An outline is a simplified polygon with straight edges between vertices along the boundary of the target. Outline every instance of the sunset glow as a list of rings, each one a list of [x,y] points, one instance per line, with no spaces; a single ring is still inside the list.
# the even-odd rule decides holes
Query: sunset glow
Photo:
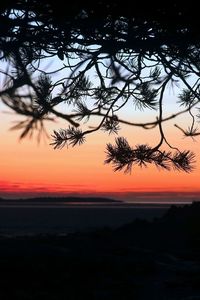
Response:
[[[170,142],[176,145],[180,145],[180,149],[189,149],[195,152],[197,161],[195,170],[191,173],[186,173],[174,171],[160,171],[154,166],[143,168],[137,167],[133,169],[131,174],[126,175],[122,172],[113,172],[112,167],[108,165],[104,165],[106,143],[110,142],[114,142],[114,136],[99,132],[88,137],[87,141],[84,145],[71,148],[64,148],[61,150],[55,150],[49,145],[52,140],[41,141],[39,146],[34,138],[32,140],[26,139],[19,142],[19,132],[15,131],[9,131],[13,121],[18,120],[19,116],[14,115],[1,114],[1,141],[0,154],[1,158],[0,167],[1,172],[0,181],[0,197],[19,197],[49,195],[78,195],[82,196],[87,195],[95,195],[115,197],[126,200],[131,200],[138,196],[138,192],[146,195],[150,192],[163,193],[178,192],[182,193],[187,197],[198,198],[200,190],[199,185],[200,159],[198,151],[199,144],[191,139],[184,139],[179,131],[171,125],[166,124],[166,134]],[[119,136],[125,136],[133,146],[139,143],[155,144],[159,138],[156,130],[146,130],[128,127],[123,127]],[[63,127],[63,124],[47,124],[49,134],[51,134],[54,128]]]

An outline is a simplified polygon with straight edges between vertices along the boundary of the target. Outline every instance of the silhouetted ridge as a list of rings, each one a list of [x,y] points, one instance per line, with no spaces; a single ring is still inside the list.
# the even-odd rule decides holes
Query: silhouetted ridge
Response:
[[[109,202],[121,202],[120,200],[110,199],[112,198],[90,197],[37,197],[33,198],[28,198],[20,199],[22,198],[10,199],[6,199],[0,198],[0,201],[3,201],[8,203],[12,203],[17,201],[22,202],[32,202],[30,203],[38,202],[49,203],[56,202],[60,203],[61,202],[72,202],[77,203],[82,202],[80,203],[88,202],[95,203],[100,202],[98,203],[104,202],[102,203]]]
[[[37,287],[34,292],[38,300],[44,295],[49,299],[70,299],[119,300],[123,299],[130,300],[144,300],[148,299],[161,300],[199,300],[200,290],[199,282],[200,278],[200,203],[195,202],[190,205],[179,207],[173,205],[164,216],[151,222],[139,219],[133,222],[115,230],[104,228],[90,232],[70,234],[63,236],[52,235],[24,236],[15,237],[1,236],[0,251],[1,256],[0,265],[0,273],[2,280],[1,299],[13,299],[13,294],[21,296],[15,299],[32,299],[33,285]],[[9,273],[9,281],[7,279]]]

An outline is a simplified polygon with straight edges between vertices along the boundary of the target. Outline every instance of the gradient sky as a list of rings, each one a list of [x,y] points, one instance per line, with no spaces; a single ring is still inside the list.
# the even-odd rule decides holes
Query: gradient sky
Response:
[[[26,139],[19,142],[19,131],[9,131],[9,128],[13,125],[13,121],[20,120],[20,116],[13,114],[9,114],[1,113],[0,144],[0,197],[20,197],[44,195],[64,195],[68,194],[77,195],[95,195],[115,197],[127,200],[140,199],[144,201],[146,199],[159,197],[165,200],[170,198],[182,200],[183,194],[186,199],[197,199],[200,193],[199,182],[200,167],[199,144],[198,137],[195,142],[191,139],[183,138],[182,133],[173,126],[174,120],[168,124],[165,124],[164,128],[169,142],[174,145],[179,146],[180,150],[189,149],[195,152],[197,161],[195,170],[191,173],[160,171],[153,166],[141,169],[137,167],[133,169],[131,175],[126,175],[122,172],[113,172],[111,165],[104,165],[105,155],[105,146],[107,142],[114,141],[115,136],[109,136],[107,133],[99,132],[87,137],[87,142],[83,145],[72,148],[64,148],[61,150],[53,150],[52,146],[49,146],[50,140],[43,141],[38,145],[35,139],[30,140]],[[153,146],[159,141],[158,129],[149,131],[132,127],[123,126],[119,135],[127,137],[132,146],[142,143],[147,143]],[[139,115],[133,111],[135,115],[134,120],[152,120],[152,112],[146,111]],[[66,124],[62,120],[59,124],[47,123],[48,131],[51,134],[54,128],[65,128]],[[181,125],[186,124],[186,116],[182,116],[175,122]],[[166,112],[166,116],[173,112],[173,105],[171,104]],[[127,116],[131,112],[127,110]]]

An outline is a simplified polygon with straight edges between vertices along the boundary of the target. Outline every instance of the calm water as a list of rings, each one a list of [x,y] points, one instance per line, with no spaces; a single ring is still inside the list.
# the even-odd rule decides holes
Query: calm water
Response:
[[[30,203],[24,204],[15,203],[17,204],[0,204],[0,234],[28,234],[49,233],[53,234],[56,233],[65,234],[78,231],[91,230],[102,227],[110,227],[115,228],[127,223],[129,223],[137,218],[151,220],[156,217],[161,217],[171,205],[165,204],[166,205],[156,204],[152,205],[148,204],[139,205],[125,204],[118,204],[97,203],[93,204],[89,203],[74,204],[70,203],[56,203],[46,204],[42,203],[32,204]]]

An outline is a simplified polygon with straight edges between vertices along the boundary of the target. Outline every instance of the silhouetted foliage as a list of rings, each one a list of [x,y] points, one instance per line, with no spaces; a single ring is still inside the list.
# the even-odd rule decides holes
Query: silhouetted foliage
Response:
[[[138,145],[133,149],[123,136],[116,139],[116,145],[107,144],[107,156],[106,163],[112,163],[115,171],[122,170],[129,172],[134,164],[145,166],[150,163],[167,170],[174,169],[188,172],[193,170],[194,154],[188,150],[182,151],[170,145],[163,130],[163,123],[169,121],[182,114],[189,114],[192,123],[186,129],[175,123],[176,128],[185,135],[193,138],[200,135],[196,122],[200,119],[195,109],[199,107],[200,87],[199,83],[200,67],[200,24],[199,17],[195,15],[195,8],[187,4],[174,1],[172,5],[166,2],[158,3],[139,3],[131,10],[129,1],[118,2],[109,0],[85,1],[75,1],[63,9],[62,1],[53,1],[20,0],[16,1],[8,1],[0,6],[0,54],[2,82],[0,96],[3,103],[18,114],[25,116],[25,120],[17,122],[12,128],[22,130],[20,138],[31,136],[38,129],[38,140],[42,132],[47,133],[44,127],[44,121],[54,121],[57,117],[65,120],[69,127],[53,132],[51,145],[56,149],[69,145],[75,146],[84,143],[87,135],[100,130],[113,134],[117,134],[123,124],[148,130],[158,127],[160,135],[160,140],[157,145]],[[157,115],[156,119],[152,121],[139,123],[123,119],[121,115],[122,108],[128,105],[132,105],[136,112],[150,109],[155,111]],[[163,100],[169,85],[178,86],[181,90],[177,98],[180,109],[172,115],[163,116],[164,105]],[[84,129],[80,129],[81,125],[93,121],[95,117],[99,119],[98,124]],[[163,145],[167,146],[169,150],[161,150]]]

